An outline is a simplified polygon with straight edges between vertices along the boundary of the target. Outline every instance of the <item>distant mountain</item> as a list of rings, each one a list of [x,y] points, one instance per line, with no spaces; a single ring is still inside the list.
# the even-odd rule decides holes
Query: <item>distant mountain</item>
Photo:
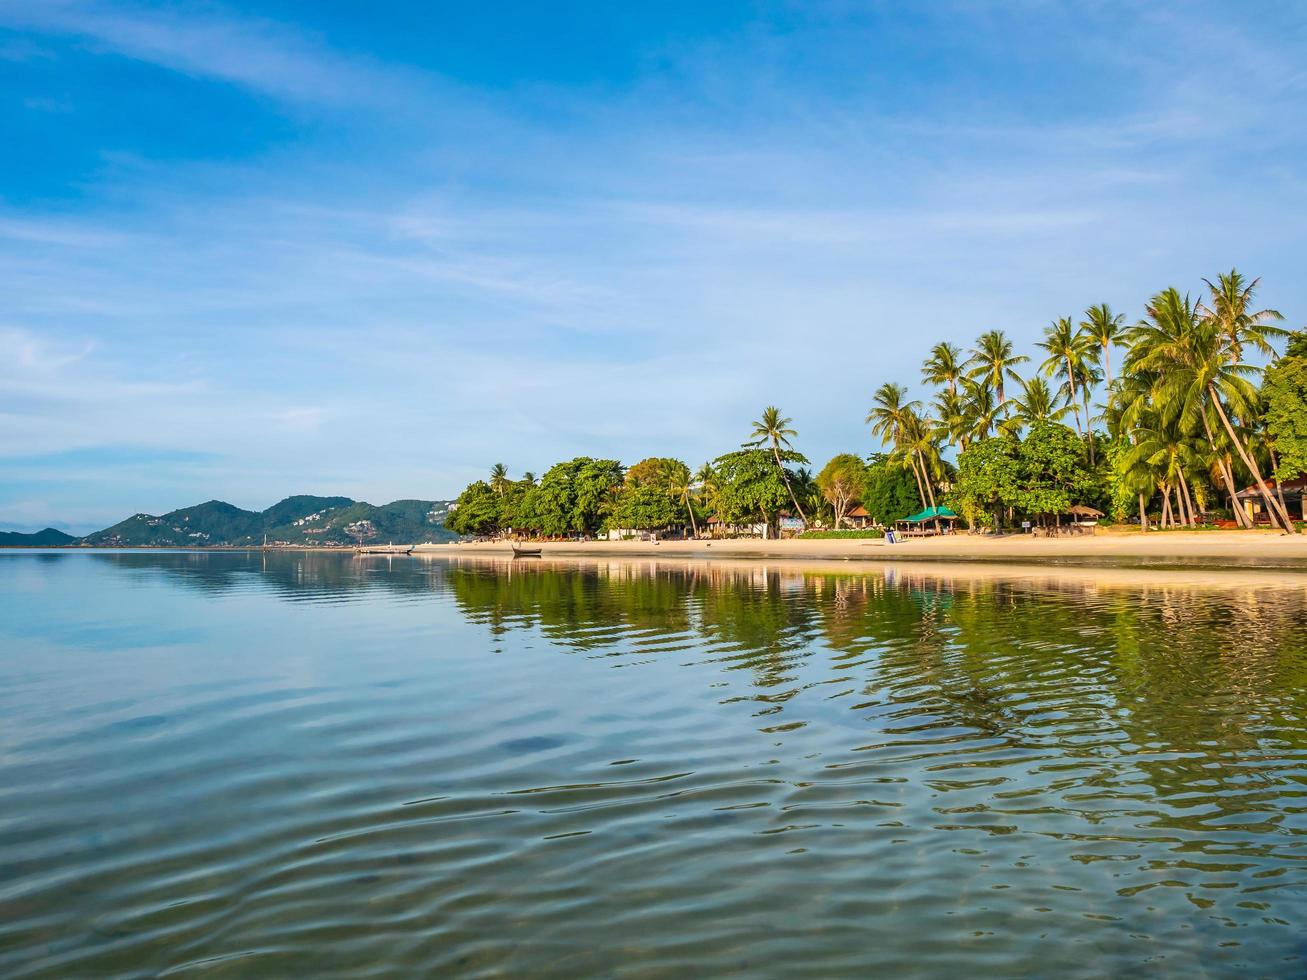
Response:
[[[0,547],[52,547],[72,544],[79,539],[55,528],[48,527],[43,530],[31,533],[11,532],[0,531]]]
[[[262,512],[246,511],[228,503],[216,500],[157,516],[141,513],[79,540],[82,545],[108,547],[236,546],[261,544],[265,537],[270,544],[337,546],[365,542],[416,542],[453,540],[456,536],[442,526],[451,501],[399,500],[379,507],[340,496],[297,495],[285,499]]]

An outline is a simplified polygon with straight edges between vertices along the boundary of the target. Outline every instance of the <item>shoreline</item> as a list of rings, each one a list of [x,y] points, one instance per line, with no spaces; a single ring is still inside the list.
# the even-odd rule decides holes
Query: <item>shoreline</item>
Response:
[[[1145,533],[1131,531],[1105,531],[1085,537],[1043,538],[1017,534],[996,537],[962,534],[901,540],[891,545],[883,539],[746,539],[639,541],[528,542],[530,548],[540,547],[543,558],[670,558],[694,560],[732,559],[738,561],[928,562],[966,564],[996,563],[1059,566],[1118,566],[1122,564],[1281,569],[1307,571],[1307,533],[1292,536],[1270,531],[1164,531]],[[351,554],[353,547],[152,547],[93,548],[82,546],[58,546],[39,548],[8,546],[0,552],[74,553],[79,552],[173,552],[314,553]],[[415,545],[413,556],[512,558],[512,544],[506,540]]]
[[[1030,534],[993,537],[961,534],[927,538],[912,538],[889,544],[883,539],[762,540],[758,539],[715,540],[552,542],[530,542],[547,558],[674,557],[684,559],[824,560],[882,562],[928,562],[1111,565],[1124,561],[1163,564],[1223,563],[1242,568],[1263,567],[1307,570],[1307,536],[1257,531],[1168,531],[1145,534],[1136,532],[1105,532],[1086,537],[1036,538]],[[420,545],[414,555],[512,557],[512,545],[507,541]]]

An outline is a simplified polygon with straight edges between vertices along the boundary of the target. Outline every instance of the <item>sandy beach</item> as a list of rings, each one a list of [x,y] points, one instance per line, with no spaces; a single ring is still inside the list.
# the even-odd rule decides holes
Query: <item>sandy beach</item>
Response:
[[[633,557],[813,559],[884,561],[992,561],[1032,563],[1114,564],[1121,562],[1229,565],[1239,567],[1307,567],[1307,535],[1286,535],[1269,531],[1103,531],[1092,536],[1047,538],[1016,534],[997,537],[961,534],[901,540],[892,545],[882,539],[664,541],[659,543],[630,541],[559,542],[538,544],[545,557]],[[436,555],[512,555],[508,541],[422,545],[417,552]]]

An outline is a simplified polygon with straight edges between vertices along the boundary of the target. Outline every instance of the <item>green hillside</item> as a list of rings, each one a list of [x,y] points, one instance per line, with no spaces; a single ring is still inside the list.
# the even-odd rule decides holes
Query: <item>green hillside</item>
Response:
[[[456,536],[443,527],[443,521],[448,512],[449,501],[401,500],[377,506],[363,502],[351,502],[343,506],[321,509],[296,521],[268,528],[269,543],[339,545],[391,542],[411,543],[453,540]]]
[[[401,500],[378,506],[340,496],[297,495],[285,499],[262,512],[248,511],[217,500],[157,516],[141,513],[79,540],[82,545],[104,547],[174,547],[259,545],[266,538],[269,544],[336,546],[382,542],[411,543],[452,540],[455,536],[442,526],[450,501]]]
[[[41,531],[30,533],[0,531],[0,547],[52,547],[72,544],[79,539],[53,528],[46,528]]]
[[[80,542],[85,545],[104,546],[186,546],[228,544],[252,544],[262,540],[263,519],[261,514],[244,510],[222,501],[213,500],[205,503],[173,511],[161,516],[139,513],[110,527],[87,536]]]
[[[343,496],[318,496],[301,494],[288,497],[261,512],[265,527],[274,528],[290,524],[309,515],[354,504],[354,499]]]

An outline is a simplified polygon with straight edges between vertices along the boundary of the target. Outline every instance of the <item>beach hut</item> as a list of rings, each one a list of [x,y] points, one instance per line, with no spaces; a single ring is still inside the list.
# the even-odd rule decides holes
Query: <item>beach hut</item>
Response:
[[[1073,527],[1084,529],[1091,529],[1097,526],[1098,520],[1105,516],[1103,512],[1086,505],[1076,504],[1067,508],[1067,514],[1073,518]]]
[[[1291,519],[1294,519],[1296,509],[1299,519],[1307,520],[1307,477],[1301,477],[1278,484],[1272,479],[1266,480],[1267,487],[1274,494],[1282,499]],[[1255,485],[1238,492],[1237,497],[1251,519],[1256,523],[1269,523],[1270,518],[1263,509],[1259,487]]]
[[[948,533],[952,531],[956,521],[960,520],[960,516],[948,508],[936,506],[927,508],[921,512],[896,522],[896,526],[902,528],[904,534],[937,533]],[[931,530],[926,530],[925,525],[930,525]]]
[[[848,511],[844,516],[844,519],[851,528],[858,529],[865,529],[873,524],[872,518],[868,511],[861,504]]]

